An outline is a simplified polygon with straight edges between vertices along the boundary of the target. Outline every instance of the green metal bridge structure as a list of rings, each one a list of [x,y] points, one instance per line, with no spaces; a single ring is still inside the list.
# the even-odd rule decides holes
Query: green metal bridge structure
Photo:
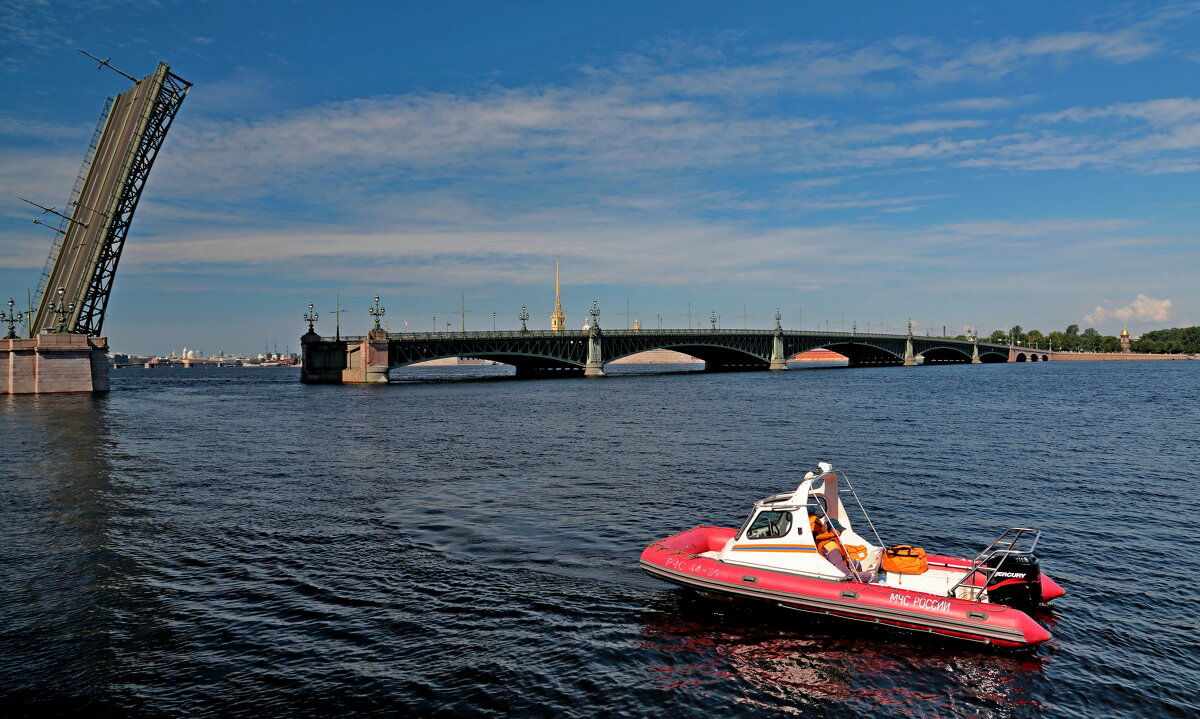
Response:
[[[425,361],[453,357],[487,359],[515,366],[518,377],[604,376],[604,364],[649,350],[670,349],[703,360],[706,371],[787,370],[787,360],[809,350],[826,349],[846,356],[850,367],[978,364],[1017,361],[1048,361],[1049,351],[967,340],[921,336],[848,332],[819,332],[784,330],[777,319],[774,330],[680,329],[601,330],[593,307],[594,322],[587,331],[534,330],[469,332],[389,333],[377,326],[365,336],[328,338],[311,331],[300,338],[303,354],[302,381],[310,383],[387,383],[390,370]]]

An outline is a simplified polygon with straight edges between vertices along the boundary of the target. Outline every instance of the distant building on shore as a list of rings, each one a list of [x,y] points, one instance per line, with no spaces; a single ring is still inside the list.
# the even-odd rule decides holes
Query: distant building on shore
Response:
[[[1130,336],[1126,327],[1123,328],[1119,338],[1121,350],[1121,352],[1127,354],[1131,353],[1130,341]]]

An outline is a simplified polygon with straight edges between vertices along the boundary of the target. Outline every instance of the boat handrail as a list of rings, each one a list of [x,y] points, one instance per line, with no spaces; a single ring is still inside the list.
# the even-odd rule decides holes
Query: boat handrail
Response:
[[[834,470],[836,475],[843,479],[854,497],[859,508],[871,529],[878,543],[877,546],[881,547],[885,546],[873,522],[866,511],[863,505],[846,473],[841,470]]]
[[[972,601],[982,601],[982,596],[991,578],[1002,568],[1009,557],[1031,555],[1040,537],[1040,530],[1015,527],[1006,530],[973,560],[971,566],[959,581],[949,588],[946,596],[955,597],[958,589],[963,586],[967,587],[972,595]],[[1019,541],[1026,535],[1032,535],[1028,548],[1020,549],[1015,548]],[[983,585],[978,585],[970,581],[977,572],[984,576]],[[994,567],[985,566],[996,555],[1001,556],[1000,562]],[[1005,541],[1009,534],[1013,535],[1011,540]]]

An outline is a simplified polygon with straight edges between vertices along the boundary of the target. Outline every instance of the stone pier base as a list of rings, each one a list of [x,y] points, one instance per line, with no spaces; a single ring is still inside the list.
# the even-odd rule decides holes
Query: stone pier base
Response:
[[[0,340],[0,394],[30,394],[76,392],[105,392],[109,390],[109,367],[107,359],[107,340],[78,334],[42,334],[35,337]]]

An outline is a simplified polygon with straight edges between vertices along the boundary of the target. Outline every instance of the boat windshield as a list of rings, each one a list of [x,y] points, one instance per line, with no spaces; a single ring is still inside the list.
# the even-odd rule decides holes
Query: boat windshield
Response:
[[[778,538],[787,534],[791,527],[791,512],[785,511],[764,510],[758,514],[746,532],[746,539],[759,539]]]

